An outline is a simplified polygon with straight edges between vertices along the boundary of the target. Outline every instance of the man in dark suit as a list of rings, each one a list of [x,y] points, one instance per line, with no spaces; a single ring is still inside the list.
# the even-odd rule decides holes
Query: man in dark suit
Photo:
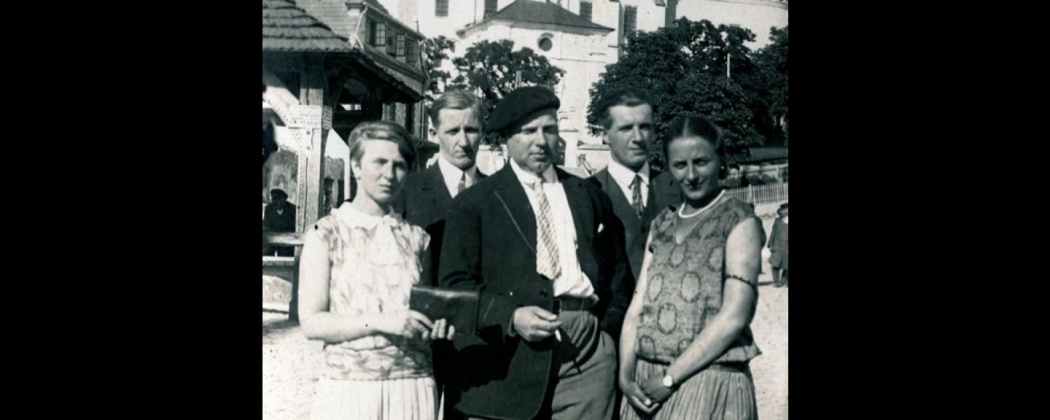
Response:
[[[511,159],[504,168],[455,198],[447,220],[440,267],[441,287],[480,291],[476,331],[453,339],[457,351],[450,368],[446,402],[471,418],[529,419],[536,418],[577,419],[609,419],[613,415],[616,357],[612,335],[617,335],[632,292],[624,288],[629,272],[623,247],[623,230],[613,212],[609,198],[596,185],[554,167],[558,136],[557,110],[561,103],[552,92],[542,87],[522,87],[508,94],[494,111],[485,128],[505,139]]]
[[[428,252],[424,257],[422,281],[437,285],[437,266],[439,262],[446,215],[453,199],[463,190],[472,186],[486,176],[477,170],[475,161],[483,135],[484,103],[472,94],[461,91],[451,91],[445,93],[435,100],[428,113],[433,126],[430,134],[439,140],[440,150],[437,162],[428,169],[409,175],[401,192],[393,203],[394,210],[411,223],[424,228],[431,237]]]
[[[427,169],[410,175],[406,179],[404,187],[393,203],[394,210],[410,223],[424,228],[430,236],[430,241],[422,262],[423,270],[420,280],[431,285],[438,285],[437,272],[444,232],[445,220],[453,199],[462,191],[472,186],[486,176],[476,169],[476,157],[483,133],[484,115],[484,103],[472,94],[461,91],[451,91],[443,94],[435,100],[429,110],[432,127],[430,134],[439,140],[440,148],[437,162]],[[439,388],[443,388],[452,348],[448,341],[440,340],[433,343],[433,356],[436,382]],[[444,418],[452,420],[458,418],[454,412],[447,410]]]
[[[663,209],[679,205],[682,201],[681,190],[669,172],[662,172],[649,168],[649,149],[654,136],[653,111],[651,101],[643,90],[628,87],[614,91],[600,99],[597,105],[599,123],[603,128],[603,140],[610,145],[612,158],[608,166],[591,177],[611,199],[614,212],[624,226],[628,259],[634,280],[638,278],[645,252],[645,247],[651,222]]]

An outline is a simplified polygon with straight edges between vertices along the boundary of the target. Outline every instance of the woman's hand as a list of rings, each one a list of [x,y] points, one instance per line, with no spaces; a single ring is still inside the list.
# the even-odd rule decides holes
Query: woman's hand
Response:
[[[455,332],[454,326],[448,324],[447,319],[440,319],[434,323],[434,327],[430,332],[429,337],[423,337],[435,340],[451,340]]]
[[[651,398],[653,403],[661,403],[667,400],[673,394],[674,390],[666,387],[663,384],[663,376],[653,376],[641,384],[641,389],[645,394]]]
[[[428,338],[431,332],[434,328],[435,324],[424,315],[416,311],[409,310],[392,313],[386,313],[377,315],[377,320],[375,328],[379,333],[410,338]]]
[[[655,402],[647,395],[643,392],[641,387],[632,379],[621,377],[619,380],[619,386],[624,395],[627,396],[628,401],[635,410],[646,415],[650,415],[660,407],[659,403]]]

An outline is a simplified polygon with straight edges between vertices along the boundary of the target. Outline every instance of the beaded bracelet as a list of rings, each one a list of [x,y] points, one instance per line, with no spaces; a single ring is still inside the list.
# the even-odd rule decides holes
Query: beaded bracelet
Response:
[[[740,276],[733,274],[727,274],[724,279],[736,279],[745,283],[753,287],[755,286],[752,282]]]

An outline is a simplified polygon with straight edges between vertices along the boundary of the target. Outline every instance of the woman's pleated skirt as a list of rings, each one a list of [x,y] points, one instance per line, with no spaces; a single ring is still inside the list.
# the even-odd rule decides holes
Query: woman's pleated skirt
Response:
[[[674,419],[721,420],[754,420],[758,419],[754,384],[749,370],[720,369],[712,367],[706,368],[682,383],[666,402],[650,417],[636,411],[624,397],[621,406],[621,420],[649,419],[662,420]],[[635,380],[640,383],[653,376],[664,377],[668,365],[654,363],[638,359]]]

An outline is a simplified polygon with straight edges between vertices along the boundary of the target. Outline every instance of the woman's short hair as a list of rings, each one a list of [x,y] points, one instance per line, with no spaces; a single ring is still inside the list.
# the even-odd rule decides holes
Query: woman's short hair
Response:
[[[350,145],[350,158],[352,162],[359,164],[364,152],[363,145],[364,141],[381,140],[393,142],[397,144],[399,152],[409,168],[413,167],[415,156],[415,149],[413,145],[413,136],[404,128],[398,124],[387,121],[372,121],[359,123],[350,133],[348,141]]]
[[[670,164],[669,147],[673,141],[689,137],[699,137],[711,143],[714,147],[720,162],[719,177],[725,179],[728,175],[727,158],[726,154],[723,130],[705,117],[697,116],[687,116],[683,117],[679,117],[672,121],[667,128],[664,135],[663,146],[664,156]]]

